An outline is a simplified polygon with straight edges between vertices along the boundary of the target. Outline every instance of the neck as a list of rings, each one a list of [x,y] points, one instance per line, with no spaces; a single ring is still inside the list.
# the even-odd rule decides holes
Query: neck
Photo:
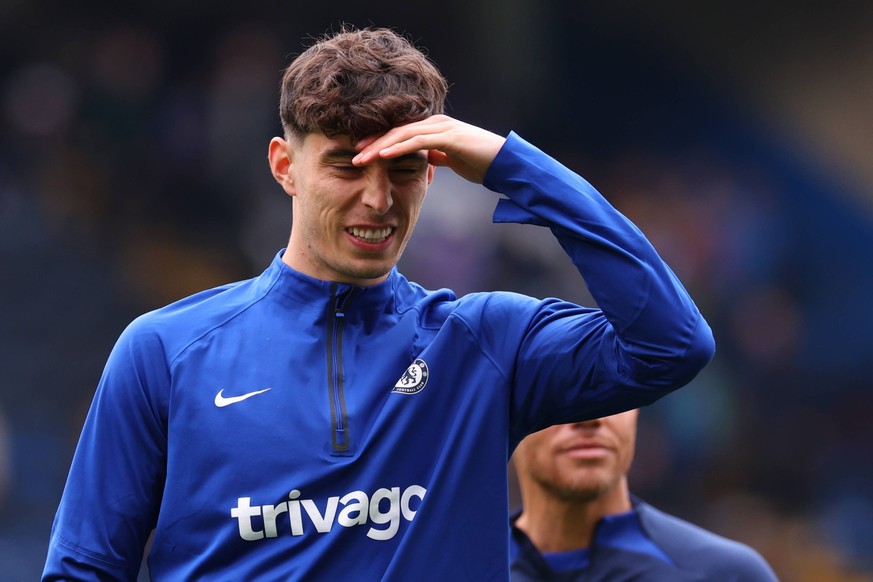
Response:
[[[569,500],[559,498],[538,488],[536,495],[522,495],[523,503],[523,511],[514,524],[524,532],[539,551],[549,553],[567,551],[586,548],[591,545],[597,524],[604,516],[627,512],[632,508],[626,479],[622,480],[599,496],[586,500]]]

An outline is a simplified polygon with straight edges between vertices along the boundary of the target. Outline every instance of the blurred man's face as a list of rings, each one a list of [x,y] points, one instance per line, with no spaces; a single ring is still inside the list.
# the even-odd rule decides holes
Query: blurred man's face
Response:
[[[553,426],[527,436],[515,451],[513,461],[520,478],[530,481],[561,499],[583,501],[593,499],[614,487],[627,474],[633,460],[638,410],[631,411],[585,422]]]

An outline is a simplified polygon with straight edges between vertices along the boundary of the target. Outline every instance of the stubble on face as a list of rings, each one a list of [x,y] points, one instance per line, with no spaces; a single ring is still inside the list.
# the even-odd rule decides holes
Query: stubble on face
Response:
[[[555,497],[570,502],[586,502],[594,500],[615,488],[625,478],[632,462],[635,447],[637,411],[633,410],[592,422],[553,426],[527,437],[519,448],[519,469],[540,488]],[[568,452],[568,448],[584,445],[597,445],[603,447],[603,455],[581,456]]]
[[[533,473],[533,478],[542,488],[558,498],[570,502],[587,502],[597,498],[614,487],[622,477],[602,464],[588,463],[566,469],[560,469],[551,476],[546,477],[541,473]]]

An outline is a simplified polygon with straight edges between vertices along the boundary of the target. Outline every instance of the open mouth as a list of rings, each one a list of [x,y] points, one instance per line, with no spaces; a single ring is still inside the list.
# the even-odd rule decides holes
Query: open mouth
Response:
[[[377,243],[384,242],[393,233],[394,229],[393,227],[376,228],[366,228],[352,227],[346,230],[359,240],[369,243]]]

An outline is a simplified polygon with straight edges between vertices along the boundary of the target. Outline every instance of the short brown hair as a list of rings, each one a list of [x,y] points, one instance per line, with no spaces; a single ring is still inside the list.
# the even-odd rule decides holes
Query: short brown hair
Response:
[[[381,28],[356,30],[345,27],[340,32],[324,37],[298,56],[285,70],[281,84],[280,117],[286,135],[300,137],[309,133],[320,132],[330,137],[349,135],[355,140],[374,134],[383,133],[393,127],[423,119],[443,112],[447,86],[446,80],[431,61],[408,40],[389,29]]]

